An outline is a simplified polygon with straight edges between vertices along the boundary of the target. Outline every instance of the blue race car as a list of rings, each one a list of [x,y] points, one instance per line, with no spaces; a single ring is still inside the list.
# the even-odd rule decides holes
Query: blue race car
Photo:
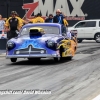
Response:
[[[6,58],[11,60],[11,62],[16,62],[17,60],[17,58],[27,58],[29,60],[34,60],[32,61],[40,60],[40,58],[47,58],[51,57],[54,58],[55,61],[59,61],[61,58],[66,57],[67,59],[71,59],[75,54],[77,46],[77,41],[75,39],[71,40],[67,39],[65,35],[66,35],[66,33],[62,33],[62,26],[60,24],[50,23],[41,23],[37,24],[28,24],[23,26],[19,33],[18,37],[10,39],[7,43],[7,49]]]

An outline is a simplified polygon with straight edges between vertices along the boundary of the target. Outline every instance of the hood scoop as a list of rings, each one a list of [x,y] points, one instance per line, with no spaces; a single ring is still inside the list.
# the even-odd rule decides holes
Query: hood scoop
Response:
[[[38,38],[42,36],[43,34],[44,36],[44,30],[42,28],[38,28],[37,26],[37,28],[35,27],[33,28],[31,28],[29,32],[30,39],[31,38],[37,37]]]

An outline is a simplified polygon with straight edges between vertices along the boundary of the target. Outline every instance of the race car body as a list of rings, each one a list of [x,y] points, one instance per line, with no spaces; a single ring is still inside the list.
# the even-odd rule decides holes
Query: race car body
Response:
[[[17,58],[29,58],[27,59],[31,60],[35,59],[34,60],[42,58],[46,58],[53,57],[55,61],[56,60],[60,60],[59,59],[64,57],[71,58],[74,56],[76,51],[77,45],[76,37],[71,40],[67,39],[65,35],[62,32],[62,28],[60,24],[48,23],[40,23],[38,24],[28,24],[22,27],[18,36],[19,37],[13,38],[7,42],[7,51],[6,58],[11,59],[12,62],[16,62],[17,60]]]

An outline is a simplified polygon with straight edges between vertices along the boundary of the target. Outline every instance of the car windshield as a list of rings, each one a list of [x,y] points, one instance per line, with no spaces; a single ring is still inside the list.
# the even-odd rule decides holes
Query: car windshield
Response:
[[[35,26],[24,28],[22,29],[21,34],[22,35],[24,35],[29,34],[30,28],[39,27],[39,28],[43,28],[44,32],[47,34],[58,34],[59,36],[60,30],[59,32],[59,27],[53,26],[44,26],[40,25],[42,26]]]

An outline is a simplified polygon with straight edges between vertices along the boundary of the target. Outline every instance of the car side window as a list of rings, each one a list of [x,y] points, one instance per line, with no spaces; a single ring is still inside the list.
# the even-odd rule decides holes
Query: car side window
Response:
[[[75,27],[76,28],[81,28],[85,26],[86,22],[82,22],[78,23]]]
[[[88,21],[87,23],[86,21],[85,27],[96,27],[96,21]]]

